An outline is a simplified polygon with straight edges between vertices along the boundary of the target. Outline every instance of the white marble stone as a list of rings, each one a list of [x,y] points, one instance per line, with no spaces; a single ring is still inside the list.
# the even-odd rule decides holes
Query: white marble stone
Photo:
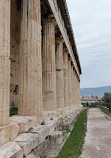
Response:
[[[18,134],[19,130],[19,127],[17,123],[11,123],[9,124],[4,126],[0,126],[0,145],[2,145],[16,138]]]
[[[10,117],[10,121],[15,122],[19,125],[19,135],[21,133],[25,133],[30,129],[36,127],[36,119],[32,118],[34,117],[26,116],[12,116],[14,117]]]
[[[39,157],[38,157],[35,155],[31,153],[32,154],[30,154],[25,158],[41,158]]]
[[[38,134],[26,133],[22,134],[20,134],[15,140],[14,138],[14,143],[15,141],[18,145],[19,143],[19,145],[23,150],[24,155],[26,156],[31,153],[32,149],[35,149],[40,143],[41,142],[40,137]]]
[[[0,158],[23,158],[23,152],[21,148],[17,143],[13,142],[10,142],[4,145],[0,146]]]
[[[51,135],[54,131],[56,126],[56,123],[54,122],[52,123],[50,123],[42,126],[42,125],[35,128],[30,132],[39,134],[40,138],[41,138],[41,142],[43,142],[47,136]]]

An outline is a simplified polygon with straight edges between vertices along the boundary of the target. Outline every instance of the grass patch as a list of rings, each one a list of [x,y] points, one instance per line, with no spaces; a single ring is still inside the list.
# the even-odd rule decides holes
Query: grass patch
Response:
[[[101,107],[100,106],[100,110],[106,114],[111,116],[111,112],[107,111]]]
[[[10,116],[17,115],[18,113],[18,108],[16,107],[14,107],[10,109]]]
[[[84,109],[78,118],[74,125],[74,127],[70,135],[62,149],[59,154],[56,158],[77,158],[81,155],[84,142],[83,134],[85,138],[85,133],[83,132],[85,132],[87,117],[87,109]],[[82,140],[82,144],[81,141],[81,139]],[[78,155],[77,153],[78,151]],[[81,143],[81,146],[80,144]]]

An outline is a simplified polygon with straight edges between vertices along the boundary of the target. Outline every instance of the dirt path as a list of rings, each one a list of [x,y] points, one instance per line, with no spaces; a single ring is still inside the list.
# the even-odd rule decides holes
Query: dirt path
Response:
[[[94,109],[89,109],[88,120],[87,128],[88,126],[88,128],[85,140],[85,144],[83,150],[83,152],[81,158],[111,158],[111,121],[106,118],[104,113],[102,113],[99,109],[93,108]]]

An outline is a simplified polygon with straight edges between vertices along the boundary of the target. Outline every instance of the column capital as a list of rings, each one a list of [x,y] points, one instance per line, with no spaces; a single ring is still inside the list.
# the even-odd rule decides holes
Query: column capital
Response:
[[[56,20],[53,14],[50,15],[46,18],[42,18],[43,23],[52,22],[53,22],[55,26],[56,24]]]
[[[71,57],[69,53],[68,55],[68,59],[71,63]]]
[[[64,53],[65,51],[68,55],[69,53],[69,52],[67,48],[64,48]]]
[[[57,40],[54,42],[58,43],[62,43],[63,45],[64,41],[62,34],[61,36],[56,38],[55,40]]]

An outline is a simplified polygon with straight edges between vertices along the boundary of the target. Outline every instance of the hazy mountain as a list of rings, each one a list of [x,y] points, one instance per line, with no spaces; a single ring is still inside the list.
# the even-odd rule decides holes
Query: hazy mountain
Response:
[[[81,88],[80,91],[81,95],[88,96],[94,95],[95,96],[103,96],[105,92],[111,93],[111,86],[105,86],[107,87],[103,87],[91,88]]]

